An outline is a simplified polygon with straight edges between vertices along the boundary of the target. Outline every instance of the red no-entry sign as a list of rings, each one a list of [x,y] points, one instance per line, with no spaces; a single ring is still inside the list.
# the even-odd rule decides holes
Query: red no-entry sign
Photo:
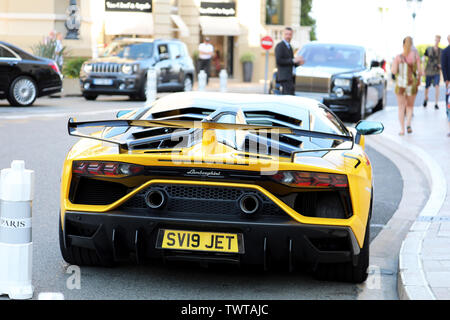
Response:
[[[261,47],[265,50],[270,50],[273,46],[273,40],[270,36],[266,36],[261,39]]]

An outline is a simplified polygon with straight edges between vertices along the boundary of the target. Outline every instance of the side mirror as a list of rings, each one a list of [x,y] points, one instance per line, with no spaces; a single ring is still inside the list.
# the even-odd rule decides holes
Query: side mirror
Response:
[[[382,123],[381,122],[371,121],[361,120],[356,124],[355,128],[357,132],[357,134],[355,138],[355,143],[359,144],[361,135],[370,135],[379,134],[383,132],[384,131],[384,127]]]
[[[125,115],[132,111],[133,110],[120,110],[122,111],[118,111],[116,114],[116,118],[120,118]]]
[[[379,134],[383,132],[384,128],[383,124],[380,122],[372,121],[360,120],[355,127],[355,128],[359,134],[364,135],[368,135]]]

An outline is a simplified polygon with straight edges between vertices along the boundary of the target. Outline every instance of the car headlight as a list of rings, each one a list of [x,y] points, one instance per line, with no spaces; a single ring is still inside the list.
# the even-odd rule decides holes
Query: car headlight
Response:
[[[121,67],[123,73],[127,74],[131,74],[133,71],[133,66],[128,64],[126,64],[122,65],[122,69]]]
[[[338,78],[334,80],[334,84],[335,86],[344,87],[350,87],[351,85],[351,80],[349,79],[340,79]]]
[[[83,71],[86,73],[91,73],[92,71],[92,65],[90,64],[85,64],[83,67]]]
[[[335,87],[333,90],[337,97],[340,98],[344,96],[344,90],[340,87]]]

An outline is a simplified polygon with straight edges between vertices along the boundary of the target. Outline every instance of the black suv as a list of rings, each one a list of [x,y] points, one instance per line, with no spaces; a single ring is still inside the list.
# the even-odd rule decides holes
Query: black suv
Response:
[[[87,61],[83,65],[80,72],[80,85],[83,96],[88,100],[95,100],[98,95],[127,95],[136,100],[145,100],[145,95],[147,79],[147,71],[149,67],[155,67],[157,79],[157,91],[191,91],[194,79],[194,64],[188,53],[186,45],[178,40],[128,38],[113,41],[99,58]]]

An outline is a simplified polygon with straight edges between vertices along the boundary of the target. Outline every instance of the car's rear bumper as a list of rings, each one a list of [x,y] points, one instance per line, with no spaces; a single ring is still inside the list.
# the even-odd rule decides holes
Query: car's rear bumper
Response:
[[[239,264],[258,264],[268,268],[271,264],[285,265],[291,269],[299,265],[307,265],[313,268],[319,263],[357,262],[359,251],[359,246],[353,233],[349,227],[333,226],[305,225],[288,219],[273,218],[262,221],[248,219],[205,217],[201,215],[191,214],[181,216],[165,216],[153,214],[148,211],[139,210],[121,211],[117,210],[109,213],[96,213],[67,211],[64,215],[64,229],[63,234],[65,247],[74,246],[95,250],[101,258],[116,261],[134,259],[140,262],[150,258],[157,258],[169,260],[191,260],[207,262],[229,262]],[[183,250],[169,250],[156,248],[159,229],[173,229],[178,230],[234,233],[243,235],[244,253],[239,254],[231,253],[214,253]]]

